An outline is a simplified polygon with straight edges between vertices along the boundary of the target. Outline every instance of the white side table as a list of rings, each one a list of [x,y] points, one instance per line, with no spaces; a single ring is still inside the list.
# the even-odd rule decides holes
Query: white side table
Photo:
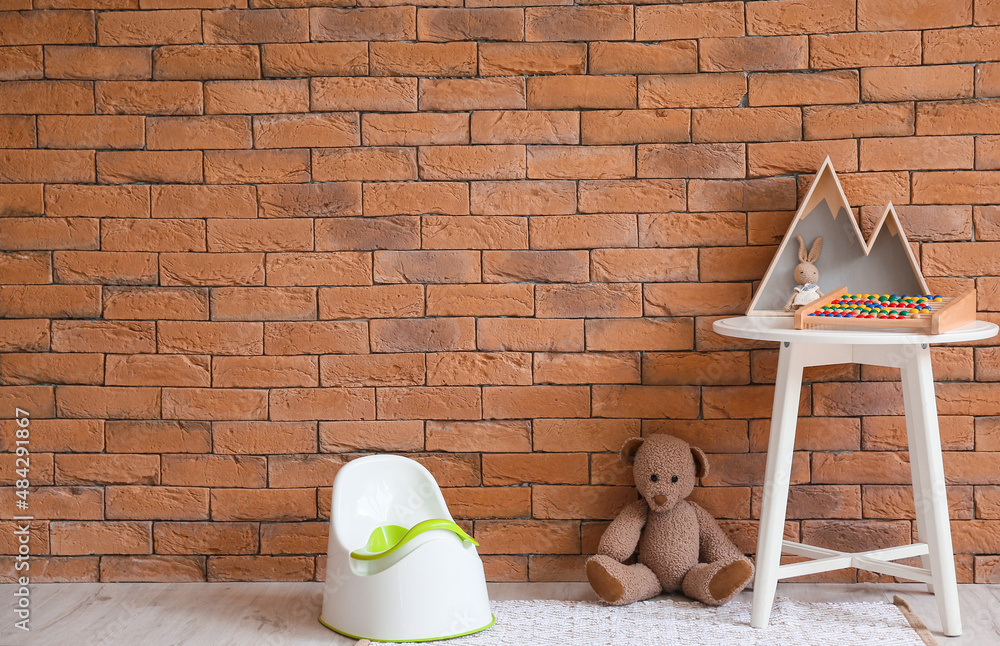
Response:
[[[767,626],[778,579],[853,567],[924,582],[936,596],[945,635],[960,636],[962,630],[929,344],[981,340],[997,335],[998,325],[982,321],[938,335],[872,330],[794,329],[791,317],[738,317],[716,321],[713,328],[718,334],[739,338],[780,342],[758,541],[751,624],[759,628]],[[900,368],[919,542],[914,544],[859,553],[846,553],[782,539],[790,477],[803,369],[807,366],[853,363]],[[799,563],[780,565],[782,552],[809,558]],[[920,555],[923,567],[906,566],[891,561]]]

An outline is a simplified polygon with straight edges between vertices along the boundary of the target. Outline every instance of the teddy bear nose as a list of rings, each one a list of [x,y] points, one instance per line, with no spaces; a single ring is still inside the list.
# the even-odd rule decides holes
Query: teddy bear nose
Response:
[[[654,496],[654,502],[658,505],[663,505],[667,500],[667,496],[665,495],[658,495]]]

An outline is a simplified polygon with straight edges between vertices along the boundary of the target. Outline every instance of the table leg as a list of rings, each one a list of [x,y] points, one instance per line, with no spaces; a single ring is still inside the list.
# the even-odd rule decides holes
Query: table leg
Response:
[[[937,600],[945,636],[957,636],[962,634],[960,611],[938,421],[932,368],[929,348],[925,345],[904,357],[901,373],[902,384],[919,541],[928,542],[929,552],[924,563],[929,562],[933,583],[932,588]]]
[[[788,494],[804,362],[803,357],[803,348],[796,344],[782,343],[780,349],[772,414],[758,538],[751,621],[753,627],[762,628],[767,626],[775,594],[778,579]]]

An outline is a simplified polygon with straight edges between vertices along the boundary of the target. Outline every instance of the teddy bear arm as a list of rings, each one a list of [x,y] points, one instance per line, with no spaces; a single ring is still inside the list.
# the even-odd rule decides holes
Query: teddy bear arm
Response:
[[[699,561],[707,563],[718,561],[730,561],[745,557],[736,545],[719,525],[713,516],[697,504],[692,503],[698,520],[699,528]]]
[[[647,519],[648,507],[644,500],[638,500],[624,508],[612,522],[603,534],[596,553],[608,556],[619,562],[623,562],[635,552]]]

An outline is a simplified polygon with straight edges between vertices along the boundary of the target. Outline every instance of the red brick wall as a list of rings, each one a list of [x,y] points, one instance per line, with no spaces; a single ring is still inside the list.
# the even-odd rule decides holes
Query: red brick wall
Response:
[[[776,350],[713,335],[713,320],[741,312],[822,156],[830,154],[865,225],[889,199],[896,204],[935,290],[952,293],[975,285],[986,317],[1000,307],[1000,98],[1000,22],[998,0],[816,0],[521,7],[518,0],[429,1],[435,9],[393,0],[359,0],[361,6],[308,8],[305,0],[218,0],[0,0],[0,379],[0,417],[12,418],[15,405],[31,412],[31,506],[36,580],[217,580],[322,578],[330,486],[338,465],[366,450],[407,452],[433,469],[455,513],[481,540],[491,580],[577,579],[607,520],[634,494],[614,452],[630,435],[667,430],[708,451],[714,469],[696,495],[750,552],[754,547]],[[913,532],[899,388],[891,371],[847,366],[809,371],[787,531],[804,540],[836,546],[906,542]],[[1000,372],[997,348],[988,343],[934,350],[960,580],[1000,582]],[[14,460],[2,455],[3,519],[13,514]],[[14,554],[10,521],[0,522],[0,552]],[[0,425],[0,450],[12,450],[14,421]]]

